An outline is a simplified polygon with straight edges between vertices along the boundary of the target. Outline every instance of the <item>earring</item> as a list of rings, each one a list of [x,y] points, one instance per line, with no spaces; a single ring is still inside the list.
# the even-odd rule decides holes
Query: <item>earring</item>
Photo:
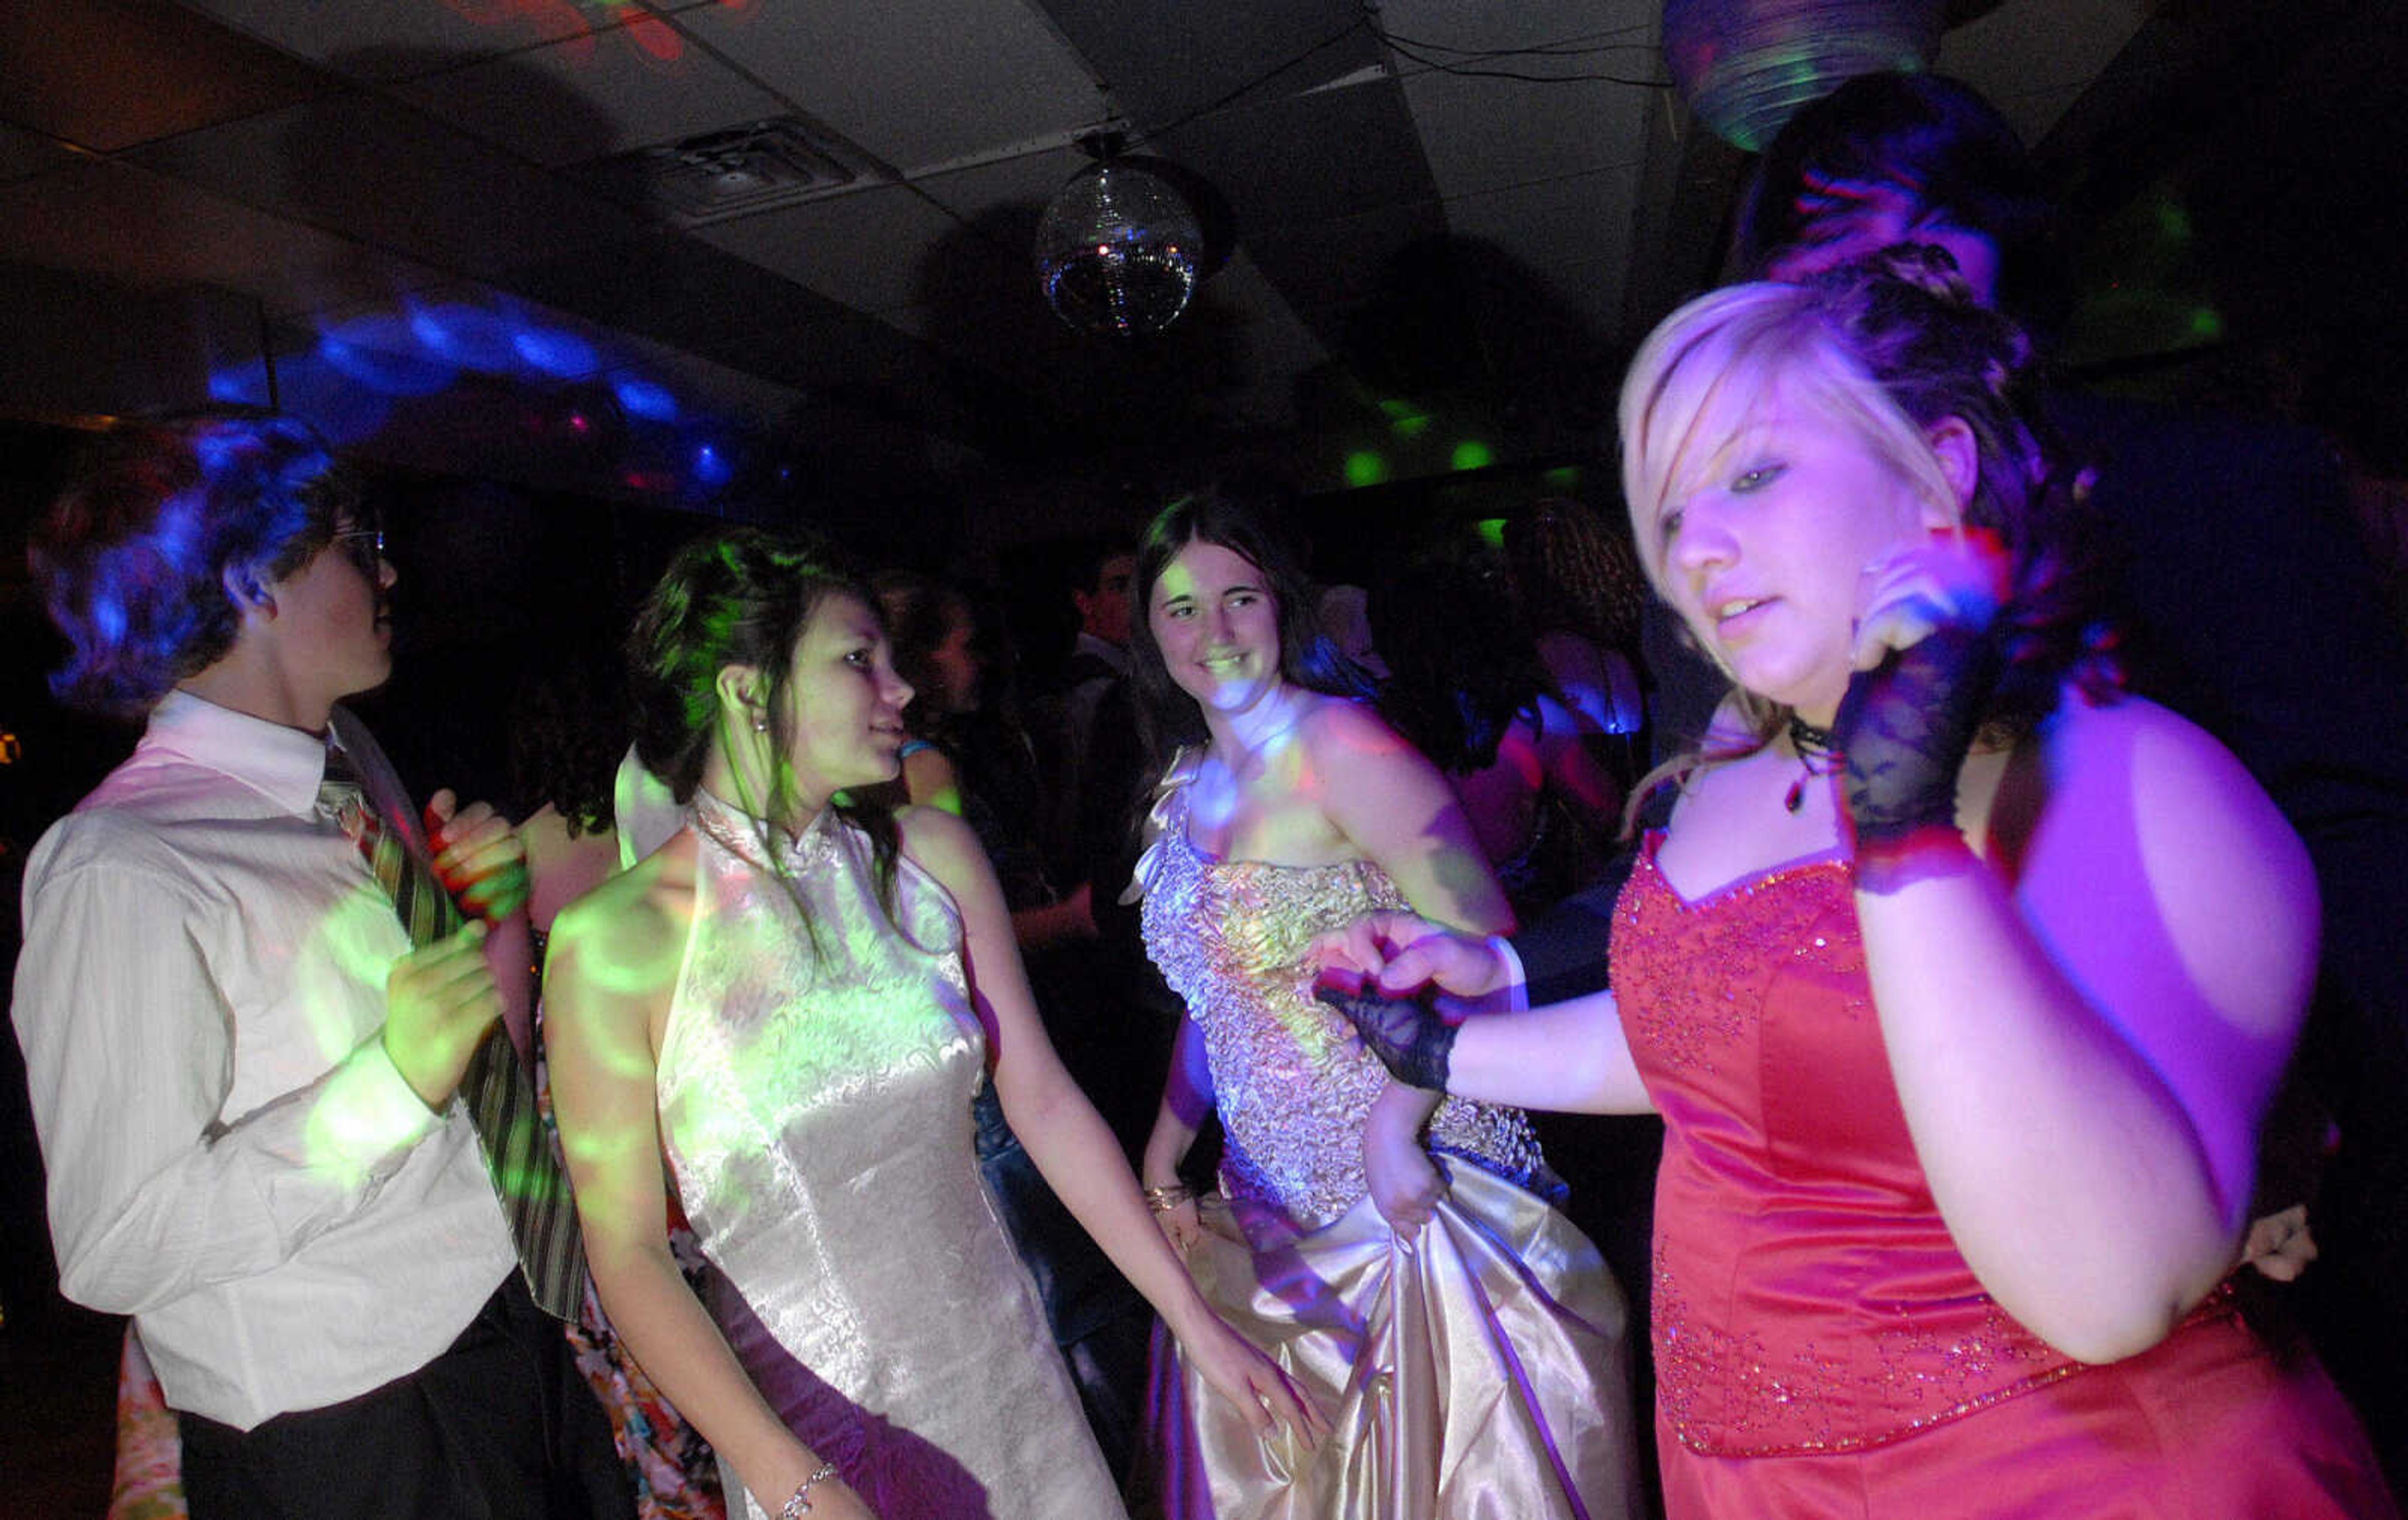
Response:
[[[755,711],[752,724],[752,731],[757,734],[767,734],[769,728],[769,724],[765,713]]]

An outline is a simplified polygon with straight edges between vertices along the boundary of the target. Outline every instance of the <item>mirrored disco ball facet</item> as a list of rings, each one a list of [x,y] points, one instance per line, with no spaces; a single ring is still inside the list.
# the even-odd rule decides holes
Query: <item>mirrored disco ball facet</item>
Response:
[[[1183,313],[1198,281],[1204,233],[1186,199],[1164,179],[1140,166],[1108,159],[1075,176],[1048,208],[1037,236],[1036,261],[1046,299],[1063,320],[1082,332],[1133,337],[1161,331]]]

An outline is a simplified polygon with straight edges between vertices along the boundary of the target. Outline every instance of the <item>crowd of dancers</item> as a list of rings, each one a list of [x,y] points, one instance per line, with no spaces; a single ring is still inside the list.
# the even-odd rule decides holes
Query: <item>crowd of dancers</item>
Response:
[[[867,573],[810,534],[723,528],[678,552],[627,637],[625,728],[582,722],[621,699],[549,681],[520,739],[542,808],[520,825],[441,793],[418,810],[343,702],[391,672],[383,540],[339,463],[294,419],[215,412],[118,429],[57,505],[35,564],[71,652],[61,695],[148,718],[136,752],[35,851],[14,1018],[28,1058],[65,1293],[130,1317],[119,1513],[1212,1520],[1935,1515],[2391,1516],[2401,1443],[2376,1381],[2400,1341],[2399,984],[2381,951],[2408,789],[2378,735],[2358,765],[2300,676],[2272,706],[2219,608],[2171,607],[2149,579],[2217,547],[2155,521],[2148,423],[2050,393],[2020,151],[1988,108],[1948,81],[1873,75],[1800,114],[1768,156],[1741,228],[1747,280],[1682,306],[1644,342],[1621,387],[1622,526],[1570,500],[1532,504],[1494,546],[1447,530],[1402,536],[1363,590],[1316,588],[1275,504],[1226,488],[1188,492],[1081,562],[1072,664],[1017,714],[976,596],[915,572]],[[1652,1245],[1619,1275],[1579,1226],[1529,1110],[1660,1115]],[[1636,627],[1651,591],[1721,679],[1700,733],[1654,732]],[[2355,693],[2401,673],[2396,635],[2331,616],[2314,630]],[[2270,1114],[2286,1090],[2342,1138],[2305,1167]],[[2307,503],[2278,573],[2328,570]]]

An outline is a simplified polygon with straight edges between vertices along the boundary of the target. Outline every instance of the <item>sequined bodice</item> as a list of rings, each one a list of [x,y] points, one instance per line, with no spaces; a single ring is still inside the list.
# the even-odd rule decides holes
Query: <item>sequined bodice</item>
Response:
[[[1340,1216],[1366,1194],[1361,1151],[1364,1123],[1386,1079],[1374,1059],[1353,1044],[1342,1018],[1310,996],[1317,970],[1308,953],[1314,937],[1376,910],[1410,907],[1384,871],[1369,861],[1303,867],[1210,859],[1187,837],[1186,767],[1175,767],[1154,809],[1151,842],[1139,867],[1143,929],[1150,954],[1203,1033],[1226,1141],[1221,1183],[1229,1196],[1274,1208],[1297,1227],[1311,1229]],[[1432,1149],[1470,1160],[1516,1183],[1532,1186],[1543,1169],[1527,1120],[1517,1111],[1449,1098],[1427,1129]]]
[[[1612,958],[1614,991],[1634,1057],[1669,1130],[1657,1193],[1653,1323],[1661,1407],[1680,1441],[1716,1455],[1846,1450],[1890,1441],[2080,1369],[2020,1326],[1984,1293],[1946,1231],[1918,1163],[1890,1075],[1867,977],[1847,869],[1832,859],[1787,866],[1688,903],[1658,873],[1652,837],[1616,907]]]

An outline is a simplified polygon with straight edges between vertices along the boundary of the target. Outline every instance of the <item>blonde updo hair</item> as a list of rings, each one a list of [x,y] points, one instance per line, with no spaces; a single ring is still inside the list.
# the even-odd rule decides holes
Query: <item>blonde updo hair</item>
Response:
[[[2048,712],[2069,676],[2103,697],[2118,684],[2109,631],[2090,614],[2093,558],[2085,552],[2086,479],[2057,466],[2045,442],[2032,342],[2011,320],[1975,305],[1944,250],[1906,243],[1795,284],[1750,283],[1725,288],[1691,301],[1664,321],[1640,349],[1625,380],[1619,408],[1624,487],[1643,570],[1661,595],[1667,572],[1661,523],[1665,502],[1696,488],[1700,473],[1772,396],[1851,431],[1923,496],[1965,526],[1995,534],[2013,564],[2011,592],[1997,622],[2007,667],[1986,718],[1988,739],[2011,739]],[[1746,723],[1713,742],[1702,760],[1727,759],[1759,747],[1787,720],[1786,710],[1742,692],[1734,702]],[[1927,436],[1946,418],[1962,420],[1975,442],[1976,480],[1963,509]],[[1653,776],[1686,773],[1701,758],[1691,755]]]

